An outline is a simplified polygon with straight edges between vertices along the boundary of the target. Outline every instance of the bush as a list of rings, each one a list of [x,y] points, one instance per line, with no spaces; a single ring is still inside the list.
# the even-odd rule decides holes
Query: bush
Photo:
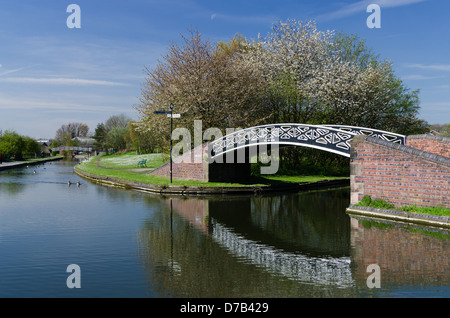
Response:
[[[376,199],[372,200],[370,196],[366,195],[365,195],[361,201],[356,205],[361,206],[365,206],[374,208],[385,209],[393,209],[394,207],[394,205],[385,201],[380,199]]]

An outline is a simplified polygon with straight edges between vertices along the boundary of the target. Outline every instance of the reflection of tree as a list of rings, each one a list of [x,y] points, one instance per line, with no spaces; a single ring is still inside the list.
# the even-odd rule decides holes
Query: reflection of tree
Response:
[[[0,182],[0,197],[2,193],[6,193],[9,195],[14,196],[12,195],[17,195],[25,189],[27,185],[22,183],[8,183],[10,182],[4,183]]]
[[[160,297],[306,297],[351,296],[352,291],[331,286],[327,286],[326,290],[322,287],[318,287],[281,277],[280,275],[271,274],[261,267],[251,264],[246,260],[233,255],[226,249],[217,243],[207,234],[188,222],[186,218],[180,216],[175,209],[171,213],[169,205],[162,206],[158,204],[165,213],[156,213],[152,220],[144,223],[139,234],[139,245],[140,256],[148,272],[149,281]],[[224,206],[230,207],[227,202],[223,202]]]

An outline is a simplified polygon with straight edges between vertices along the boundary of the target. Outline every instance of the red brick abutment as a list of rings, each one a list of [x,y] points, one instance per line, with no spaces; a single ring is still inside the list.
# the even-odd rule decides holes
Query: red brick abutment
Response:
[[[429,135],[415,135],[407,137],[406,145],[402,145],[367,136],[356,136],[352,141],[350,171],[351,205],[347,211],[352,214],[356,214],[415,223],[430,222],[443,227],[449,227],[449,217],[436,217],[396,211],[373,209],[355,206],[366,194],[372,199],[379,199],[392,203],[396,207],[408,206],[427,207],[434,207],[438,206],[450,208],[450,138],[446,137]]]

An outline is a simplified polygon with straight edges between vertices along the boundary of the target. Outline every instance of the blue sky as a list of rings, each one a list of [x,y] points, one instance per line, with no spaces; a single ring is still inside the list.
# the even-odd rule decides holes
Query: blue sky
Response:
[[[92,133],[97,125],[113,115],[124,113],[135,119],[139,118],[132,106],[137,104],[144,78],[143,67],[153,68],[165,53],[170,43],[176,41],[192,27],[196,28],[213,41],[228,40],[238,33],[250,39],[267,34],[273,24],[280,20],[295,19],[304,21],[315,20],[320,30],[334,30],[357,35],[382,58],[392,61],[396,73],[411,90],[420,89],[421,117],[431,123],[450,123],[450,0],[371,0],[367,1],[303,0],[288,1],[250,0],[164,0],[105,0],[2,0],[0,4],[0,130],[11,130],[35,138],[53,138],[57,129],[63,124],[76,121],[87,123]],[[381,11],[381,28],[368,28],[366,21],[370,13],[365,11],[369,4],[379,4]],[[66,22],[70,14],[65,11],[70,4],[77,4],[81,9],[81,28],[68,28]]]

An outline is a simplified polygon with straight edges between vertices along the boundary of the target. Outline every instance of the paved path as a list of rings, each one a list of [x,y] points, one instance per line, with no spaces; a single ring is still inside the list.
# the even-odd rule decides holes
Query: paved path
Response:
[[[50,157],[45,160],[33,161],[23,161],[5,162],[3,161],[0,165],[0,171],[17,168],[24,167],[31,165],[35,165],[43,163],[50,161],[60,160],[64,158],[61,157]]]

